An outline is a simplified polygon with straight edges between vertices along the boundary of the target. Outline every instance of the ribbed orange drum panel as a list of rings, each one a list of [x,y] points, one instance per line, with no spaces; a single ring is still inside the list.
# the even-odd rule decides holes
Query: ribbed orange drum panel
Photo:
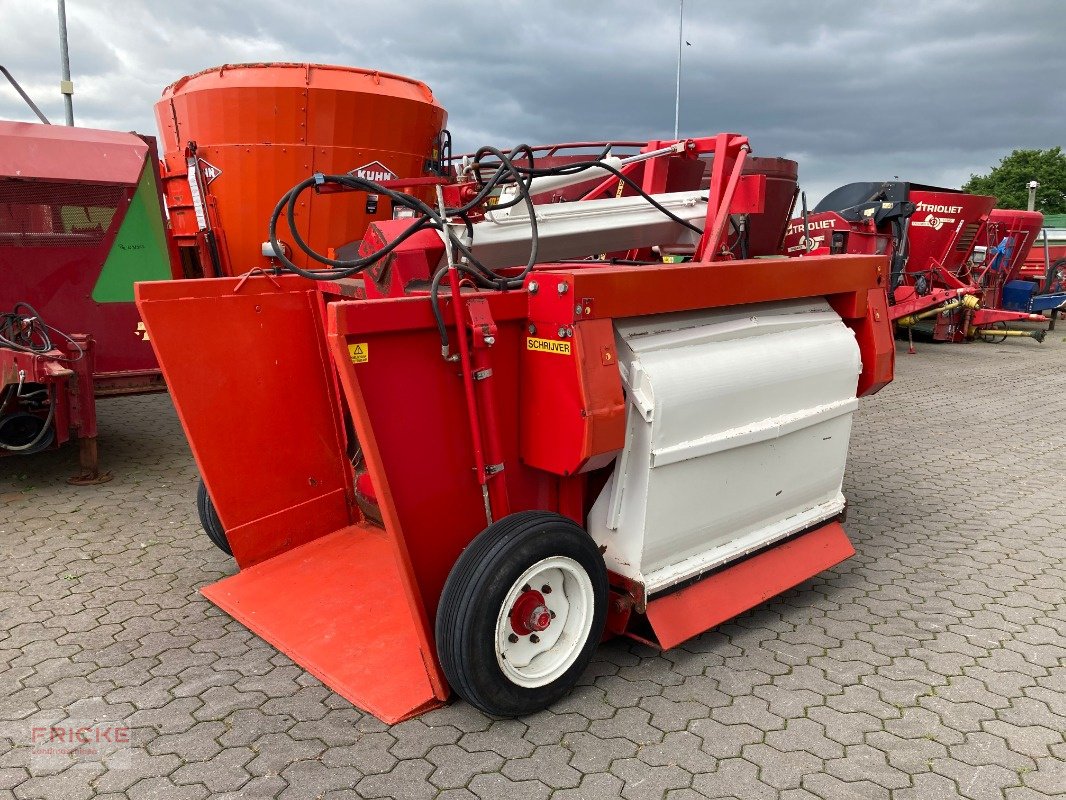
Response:
[[[206,209],[219,229],[223,266],[234,275],[269,263],[261,254],[270,215],[281,194],[314,172],[341,174],[377,163],[398,177],[424,176],[427,160],[432,158],[447,114],[424,83],[400,76],[348,67],[307,64],[249,64],[221,66],[185,77],[166,88],[155,110],[164,146],[167,175],[167,200],[178,245],[195,246],[197,223],[187,182],[187,146],[195,141],[203,175]],[[308,194],[296,214],[300,232],[317,251],[360,239],[370,221],[391,218],[391,204],[383,198],[374,214],[367,213],[365,194],[315,196]],[[306,267],[306,257],[297,250],[295,262]]]

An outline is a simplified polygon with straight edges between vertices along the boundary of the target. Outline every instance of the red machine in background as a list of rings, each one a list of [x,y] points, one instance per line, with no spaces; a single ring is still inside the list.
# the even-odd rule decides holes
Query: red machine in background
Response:
[[[744,173],[749,144],[736,133],[709,138],[649,143],[636,155],[539,169],[531,149],[484,150],[452,180],[439,179],[430,203],[358,176],[314,174],[281,198],[269,226],[275,256],[292,274],[138,284],[138,303],[240,573],[203,590],[212,600],[350,700],[390,723],[439,704],[453,691],[491,713],[515,715],[545,707],[573,687],[602,635],[623,635],[670,647],[847,558],[853,551],[840,525],[845,505],[840,489],[855,399],[891,381],[894,355],[885,291],[889,273],[885,256],[817,256],[789,261],[735,259],[741,217],[765,212],[766,176]],[[321,268],[309,271],[285,255],[285,215],[308,200],[331,202],[326,190],[379,195],[412,216],[372,223],[360,245],[332,255],[299,248]],[[593,178],[581,201],[534,205],[532,199]],[[240,419],[218,414],[219,405],[240,397]],[[714,153],[707,189],[700,190],[701,158]],[[664,254],[687,260],[663,265]]]
[[[1022,281],[1023,265],[1042,229],[1043,216],[1040,212],[1008,209],[992,209],[978,236],[979,245],[971,259],[972,278],[981,289],[980,300],[983,307],[1007,310],[1017,309],[1029,312],[1031,308],[1022,308],[1013,301]],[[1003,333],[1006,329],[1006,322],[1002,322],[993,327]],[[990,331],[985,338],[996,336]]]
[[[898,328],[922,329],[935,340],[960,342],[980,337],[1030,336],[1042,342],[1045,330],[1007,330],[1007,323],[1045,321],[1041,316],[1001,308],[1004,276],[1015,270],[1026,242],[1031,240],[1031,220],[1002,216],[989,223],[996,198],[965,193],[954,190],[904,182],[850,183],[828,194],[809,215],[792,220],[785,241],[785,255],[798,258],[811,253],[884,253],[892,256],[891,315]],[[1008,264],[1002,259],[979,266],[971,260],[976,247],[1001,234],[1018,241]]]
[[[989,302],[1003,308],[1032,313],[1050,312],[1049,331],[1054,330],[1058,315],[1066,305],[1066,247],[1051,245],[1045,234],[1041,236],[1045,222],[1043,215],[1038,212],[1015,210],[995,209],[989,219],[989,230],[986,274],[991,273],[991,279],[983,282]]]
[[[265,223],[278,197],[300,179],[314,172],[353,174],[380,181],[426,178],[439,174],[441,161],[450,155],[445,112],[424,83],[398,75],[360,68],[304,63],[223,64],[182,78],[166,88],[155,109],[164,150],[166,202],[185,277],[237,275],[257,267],[270,268],[276,264],[267,242]],[[324,203],[311,196],[294,213],[299,235],[319,249],[360,238],[370,221],[391,219],[392,209],[388,198],[351,195]],[[306,266],[306,259],[299,251],[291,256]]]
[[[154,139],[133,134],[39,124],[0,121],[0,313],[0,455],[27,454],[79,438],[83,473],[74,481],[91,482],[107,478],[98,472],[95,398],[162,390],[162,379],[133,301],[133,282],[172,278],[171,253],[164,226]]]
[[[1019,279],[1029,281],[1036,285],[1036,292],[1040,294],[1059,293],[1066,292],[1066,214],[1048,216],[1044,220],[1044,228],[1024,259],[1018,275]]]

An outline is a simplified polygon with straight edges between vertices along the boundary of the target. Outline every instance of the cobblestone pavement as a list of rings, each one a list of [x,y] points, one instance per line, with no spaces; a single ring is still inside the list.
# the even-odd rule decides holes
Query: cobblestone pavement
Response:
[[[383,797],[408,798],[782,798],[954,798],[1029,800],[1066,794],[1066,450],[1066,333],[1058,332],[1042,346],[1028,339],[997,344],[920,345],[917,357],[899,351],[898,382],[861,405],[845,487],[851,502],[848,527],[859,553],[850,561],[726,625],[664,655],[623,640],[603,645],[577,691],[552,709],[523,720],[493,720],[459,702],[391,728],[360,712],[198,596],[197,588],[235,570],[198,529],[193,506],[195,469],[167,396],[103,401],[101,449],[116,479],[99,487],[71,488],[63,480],[75,471],[74,450],[0,462],[0,796],[22,798]],[[68,719],[119,720],[131,727],[131,746],[108,766],[89,760],[74,765],[31,755],[32,726]]]

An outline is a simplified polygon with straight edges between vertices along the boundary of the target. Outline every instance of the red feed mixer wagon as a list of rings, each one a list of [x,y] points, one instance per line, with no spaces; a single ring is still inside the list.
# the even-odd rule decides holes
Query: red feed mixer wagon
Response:
[[[181,420],[241,571],[203,590],[206,596],[351,701],[390,723],[442,704],[452,691],[489,713],[517,716],[546,707],[573,687],[601,639],[619,634],[669,648],[848,558],[854,551],[843,529],[842,479],[856,399],[877,391],[892,379],[894,352],[886,295],[890,264],[884,255],[821,255],[789,260],[735,259],[732,237],[741,217],[764,210],[766,175],[745,173],[747,138],[729,133],[707,138],[649,143],[634,155],[541,168],[529,148],[483,149],[451,178],[438,178],[431,203],[359,176],[314,174],[282,197],[269,226],[280,270],[207,280],[140,283],[137,298]],[[300,246],[285,220],[303,205],[371,195],[387,198],[402,216],[372,224],[360,244],[332,257]],[[599,183],[575,201],[534,205],[532,198],[593,178]],[[707,189],[691,162],[714,154]],[[307,271],[283,253],[300,250],[317,268]],[[688,259],[664,265],[664,254]]]
[[[90,483],[108,479],[98,468],[95,398],[164,390],[162,379],[133,301],[133,281],[171,278],[174,263],[165,228],[154,139],[128,133],[0,120],[0,456],[27,455],[77,439],[82,470],[71,482]]]
[[[785,239],[785,255],[802,258],[814,253],[883,253],[891,256],[890,315],[899,329],[926,329],[934,340],[958,342],[989,337],[1028,336],[1043,341],[1044,329],[1008,329],[1010,322],[1044,322],[1043,316],[1001,308],[1003,259],[980,266],[973,262],[974,249],[998,235],[1003,224],[989,224],[996,198],[969,194],[951,189],[904,182],[862,182],[844,185],[830,193],[809,213],[791,221]],[[1011,242],[1030,238],[1024,227],[1010,226]],[[1024,250],[1024,240],[1011,247]]]

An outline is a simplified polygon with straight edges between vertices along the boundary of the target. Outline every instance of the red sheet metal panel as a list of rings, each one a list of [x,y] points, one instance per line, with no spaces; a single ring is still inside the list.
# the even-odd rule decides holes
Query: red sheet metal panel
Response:
[[[0,121],[0,175],[29,179],[69,182],[136,184],[149,149],[145,141],[133,134],[84,128],[21,122]]]
[[[651,601],[647,608],[647,617],[661,647],[667,649],[722,623],[848,558],[855,552],[841,525],[833,522],[769,549],[735,565],[722,570],[684,589]]]
[[[913,273],[923,273],[936,264],[955,274],[966,262],[978,241],[977,234],[997,200],[991,196],[966,194],[961,192],[917,190],[910,191],[910,199],[917,207],[910,219],[908,229],[909,249],[906,270]]]
[[[570,475],[608,465],[622,448],[625,437],[625,401],[618,369],[614,330],[611,320],[589,320],[575,323],[561,340],[557,335],[557,328],[549,324],[533,325],[520,354],[522,369],[522,402],[521,451],[523,463],[559,475]]]
[[[428,632],[434,617],[443,584],[461,550],[487,525],[484,503],[477,475],[459,365],[441,359],[439,339],[427,297],[390,300],[335,302],[328,308],[330,339],[353,422],[378,499],[386,529],[410,565],[413,586],[425,608]],[[512,509],[557,508],[560,479],[523,464],[519,457],[519,432],[522,424],[519,397],[519,351],[525,340],[525,297],[520,293],[490,295],[489,299],[497,329],[491,386],[495,393],[505,478]],[[351,356],[348,348],[358,348],[359,356]],[[445,320],[453,322],[449,305]]]
[[[552,282],[565,281],[573,286],[569,293],[543,292],[530,296],[530,318],[552,320],[557,324],[572,324],[575,319],[575,298],[580,298],[585,319],[615,318],[808,297],[861,293],[864,299],[869,288],[883,286],[888,274],[884,256],[826,255],[785,262],[776,259],[724,262],[712,264],[667,264],[621,270],[607,265],[578,268],[571,264],[550,265]],[[550,277],[534,273],[530,279],[547,283]]]
[[[861,292],[853,295],[837,295],[830,298],[831,304],[855,335],[861,351],[862,367],[855,394],[859,397],[875,394],[893,380],[895,360],[895,345],[892,328],[884,322],[891,318],[885,291],[881,289],[869,289],[864,300]]]
[[[243,568],[350,524],[351,471],[346,457],[344,432],[330,357],[326,350],[319,295],[313,283],[294,276],[277,280],[260,276],[241,282],[231,278],[143,283],[137,285],[137,302],[195,457],[239,563]]]
[[[418,620],[411,612],[392,549],[382,530],[370,525],[353,525],[294,549],[202,589],[204,596],[290,657],[340,695],[384,721],[392,724],[440,705],[447,695],[430,679],[430,670],[436,670],[431,654],[422,652],[417,631]]]

